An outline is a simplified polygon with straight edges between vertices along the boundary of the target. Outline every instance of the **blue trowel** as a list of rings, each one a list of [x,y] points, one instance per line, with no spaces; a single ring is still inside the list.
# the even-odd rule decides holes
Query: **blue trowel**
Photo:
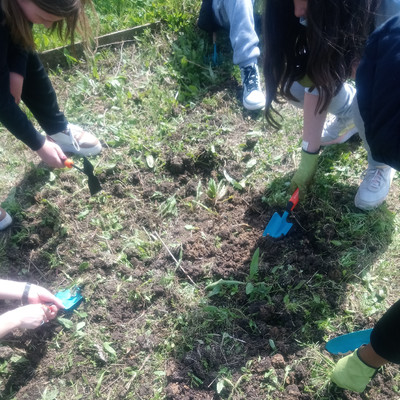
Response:
[[[356,331],[336,337],[327,342],[325,346],[326,350],[332,354],[344,354],[350,351],[353,351],[361,346],[370,342],[370,336],[373,329],[368,329],[366,330]]]
[[[265,237],[279,238],[285,236],[289,231],[293,225],[293,223],[288,222],[287,218],[289,214],[294,208],[297,204],[299,200],[299,189],[297,188],[291,197],[287,204],[286,209],[282,216],[279,213],[275,212],[272,217],[265,229],[262,236]]]

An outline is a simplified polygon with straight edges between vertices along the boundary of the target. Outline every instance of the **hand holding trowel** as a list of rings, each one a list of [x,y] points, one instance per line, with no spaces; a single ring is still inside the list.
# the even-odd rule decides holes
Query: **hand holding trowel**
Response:
[[[80,168],[75,165],[72,159],[67,159],[64,161],[64,165],[68,168],[72,168],[73,167],[77,169],[88,177],[88,184],[91,196],[92,196],[97,193],[101,190],[101,186],[99,181],[97,177],[93,174],[94,169],[93,165],[90,162],[86,157],[83,157],[84,162],[84,166],[83,169]]]
[[[291,228],[293,224],[287,221],[289,214],[294,208],[297,204],[299,200],[299,189],[297,188],[291,197],[287,204],[286,209],[281,217],[276,211],[273,215],[270,221],[264,231],[262,236],[269,236],[275,238],[279,238],[287,234]]]

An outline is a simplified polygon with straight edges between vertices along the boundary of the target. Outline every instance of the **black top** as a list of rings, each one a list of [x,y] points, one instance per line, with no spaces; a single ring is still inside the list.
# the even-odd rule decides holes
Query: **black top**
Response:
[[[218,25],[218,23],[213,11],[212,6],[213,1],[211,0],[203,0],[202,3],[199,14],[199,16],[197,24],[199,28],[204,30],[208,32],[215,32],[222,28]]]
[[[367,42],[364,55],[361,61],[356,75],[357,97],[361,116],[364,120],[366,137],[373,159],[386,164],[400,171],[400,16],[394,16],[373,32]]]
[[[15,136],[26,144],[33,150],[37,150],[41,148],[46,139],[36,130],[23,111],[19,108],[10,92],[10,81],[9,76],[10,72],[15,72],[25,77],[27,63],[28,53],[19,46],[12,42],[9,31],[2,11],[0,7],[0,122]]]

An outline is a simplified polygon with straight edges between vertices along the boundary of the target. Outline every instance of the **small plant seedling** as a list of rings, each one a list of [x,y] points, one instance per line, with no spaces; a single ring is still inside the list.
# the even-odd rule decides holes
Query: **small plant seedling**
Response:
[[[214,206],[221,200],[226,196],[228,190],[226,185],[221,181],[217,183],[216,182],[212,177],[209,181],[206,193],[209,199],[210,199]]]

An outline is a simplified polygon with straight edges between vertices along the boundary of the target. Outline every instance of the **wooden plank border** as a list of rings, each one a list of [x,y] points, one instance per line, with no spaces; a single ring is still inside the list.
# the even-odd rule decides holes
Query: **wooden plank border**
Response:
[[[49,69],[53,69],[57,67],[67,67],[69,66],[67,57],[64,54],[66,51],[78,59],[82,58],[84,55],[82,43],[76,43],[73,50],[71,45],[63,46],[59,47],[39,53],[39,56],[44,66]],[[160,20],[155,22],[146,24],[123,30],[100,36],[96,38],[98,44],[97,49],[108,46],[121,45],[122,43],[134,41],[136,36],[143,32],[145,29],[156,30],[160,25]]]

